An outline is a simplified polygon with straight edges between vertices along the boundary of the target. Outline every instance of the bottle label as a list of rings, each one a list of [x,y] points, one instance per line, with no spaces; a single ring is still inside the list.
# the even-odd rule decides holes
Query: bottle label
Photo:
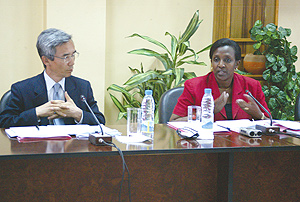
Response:
[[[213,129],[213,123],[210,121],[208,122],[203,125],[202,124],[202,128],[207,129]]]
[[[154,121],[143,121],[141,126],[141,130],[142,134],[148,137],[153,138],[154,128]]]

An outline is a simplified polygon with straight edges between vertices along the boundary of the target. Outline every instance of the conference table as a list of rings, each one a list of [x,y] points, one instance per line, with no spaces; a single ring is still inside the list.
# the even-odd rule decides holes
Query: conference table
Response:
[[[260,138],[249,138],[238,133],[232,132],[214,133],[214,140],[191,140],[181,139],[174,130],[163,124],[156,124],[155,128],[154,139],[152,143],[146,143],[124,144],[113,138],[113,142],[123,153],[129,172],[125,172],[122,182],[123,170],[122,159],[117,149],[110,146],[95,146],[85,139],[75,139],[60,141],[44,141],[25,143],[20,143],[15,139],[9,139],[5,133],[5,129],[1,129],[0,142],[0,201],[130,201],[136,202],[147,201],[268,201],[300,201],[300,139],[283,135],[264,135]],[[113,125],[107,127],[119,130],[122,134],[126,136],[126,125]]]

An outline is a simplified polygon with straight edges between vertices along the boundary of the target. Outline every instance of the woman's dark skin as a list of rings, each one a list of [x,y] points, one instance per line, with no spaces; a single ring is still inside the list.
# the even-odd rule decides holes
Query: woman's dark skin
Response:
[[[232,87],[234,72],[239,65],[241,61],[235,59],[235,50],[229,45],[219,47],[214,51],[211,59],[211,63],[212,67],[216,80],[218,84],[221,96],[214,100],[214,114],[219,113],[223,109],[226,104],[230,104],[232,101]],[[254,100],[248,95],[244,94],[245,98],[250,102],[247,102],[242,99],[237,99],[236,101],[239,106],[247,113],[256,119],[261,119],[263,116],[263,114]],[[186,121],[188,117],[181,117],[173,113],[169,121]]]

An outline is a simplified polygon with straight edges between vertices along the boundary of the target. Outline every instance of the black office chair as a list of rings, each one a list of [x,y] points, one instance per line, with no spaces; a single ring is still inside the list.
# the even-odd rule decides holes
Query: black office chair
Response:
[[[295,113],[294,120],[296,121],[300,121],[300,95],[299,93],[296,99],[295,106]]]
[[[167,123],[169,120],[172,114],[174,108],[177,103],[178,98],[179,98],[183,91],[184,87],[177,87],[167,91],[161,96],[159,104],[159,123]]]
[[[4,110],[6,105],[11,98],[11,92],[9,89],[2,97],[0,101],[0,113]]]

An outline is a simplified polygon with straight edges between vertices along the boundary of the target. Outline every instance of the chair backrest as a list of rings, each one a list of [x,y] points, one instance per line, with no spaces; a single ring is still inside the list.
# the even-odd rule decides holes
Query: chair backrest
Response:
[[[178,98],[179,98],[183,91],[184,87],[177,87],[167,91],[161,96],[159,104],[159,123],[167,123],[169,120],[172,114],[174,108],[177,103]]]
[[[296,99],[295,106],[295,113],[294,116],[295,114],[294,119],[296,121],[300,121],[300,95],[299,93]]]
[[[6,105],[11,98],[11,91],[10,90],[6,92],[2,97],[0,101],[0,113],[4,110]]]

